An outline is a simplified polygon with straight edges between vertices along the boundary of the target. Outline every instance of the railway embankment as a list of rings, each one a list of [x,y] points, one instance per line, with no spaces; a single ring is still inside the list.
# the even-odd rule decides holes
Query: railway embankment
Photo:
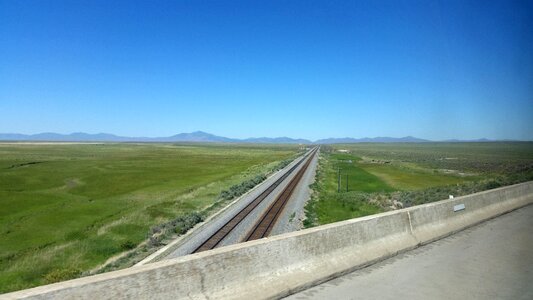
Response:
[[[239,242],[241,238],[238,236],[246,234],[247,228],[251,226],[259,216],[269,205],[269,201],[262,201],[270,194],[277,194],[284,188],[279,182],[294,177],[291,170],[295,170],[304,160],[304,156],[296,159],[281,170],[268,178],[262,183],[232,202],[232,203],[183,236],[141,261],[138,265],[142,265],[165,259],[169,259],[178,257],[192,253],[201,246],[213,236],[220,232],[225,226],[233,220],[244,210],[253,206],[250,212],[246,215],[246,219],[236,223],[235,228],[228,230],[236,232],[227,232],[222,240],[219,241],[220,246],[227,245]]]

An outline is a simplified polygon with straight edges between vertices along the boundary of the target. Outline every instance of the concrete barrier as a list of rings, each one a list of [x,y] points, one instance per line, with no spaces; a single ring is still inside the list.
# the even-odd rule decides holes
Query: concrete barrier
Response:
[[[520,184],[438,202],[326,225],[255,241],[234,245],[170,260],[40,287],[3,295],[0,298],[12,299],[25,298],[50,299],[54,298],[79,299],[149,298],[154,299],[182,298],[199,299],[219,298],[236,299],[259,299],[280,297],[364,266],[453,233],[472,225],[523,206],[533,203],[533,182]]]
[[[427,243],[443,237],[485,220],[502,214],[523,206],[532,203],[533,191],[533,182],[525,183],[481,192],[452,199],[413,207],[406,209],[409,214],[414,236],[422,243]],[[458,207],[460,210],[454,212],[454,207]]]

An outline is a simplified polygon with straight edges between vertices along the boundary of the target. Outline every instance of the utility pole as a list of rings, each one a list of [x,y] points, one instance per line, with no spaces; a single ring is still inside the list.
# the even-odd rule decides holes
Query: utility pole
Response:
[[[347,193],[349,188],[348,183],[348,174],[346,174],[346,191]]]

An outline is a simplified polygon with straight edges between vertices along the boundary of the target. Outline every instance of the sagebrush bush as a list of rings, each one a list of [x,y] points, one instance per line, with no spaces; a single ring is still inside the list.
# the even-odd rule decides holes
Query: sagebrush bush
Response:
[[[44,276],[44,281],[47,283],[52,283],[62,281],[73,278],[78,277],[81,273],[82,272],[78,269],[74,268],[65,268],[61,269],[55,269],[48,273]]]
[[[124,250],[130,250],[134,248],[135,248],[136,244],[133,242],[129,240],[128,240],[121,243],[120,248]]]
[[[220,193],[219,198],[226,200],[230,200],[240,196],[245,193],[252,188],[266,179],[266,176],[263,174],[259,175],[258,175],[253,178],[232,186],[227,190],[224,190]]]
[[[192,212],[187,214],[181,215],[165,223],[157,225],[151,228],[149,233],[150,239],[149,243],[154,246],[159,245],[162,239],[167,236],[173,233],[183,234],[196,225],[204,220],[204,216],[198,212]]]

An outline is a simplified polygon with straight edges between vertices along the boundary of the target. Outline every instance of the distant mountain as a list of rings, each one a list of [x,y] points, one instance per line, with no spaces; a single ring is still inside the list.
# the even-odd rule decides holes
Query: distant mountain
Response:
[[[266,137],[262,137],[260,138],[250,138],[242,140],[243,142],[252,143],[268,143],[289,144],[311,144],[312,142],[308,140],[304,139],[295,139],[287,137],[270,138]]]
[[[124,137],[105,133],[91,134],[80,132],[67,134],[49,133],[51,132],[29,135],[8,133],[6,134],[0,134],[0,141],[46,141],[69,142],[207,142],[230,143],[249,143],[304,144],[335,144],[358,143],[423,143],[432,141],[409,136],[398,138],[389,137],[361,138],[335,138],[321,139],[313,142],[306,139],[297,139],[286,137],[280,137],[272,138],[266,137],[239,139],[229,138],[215,135],[201,131],[187,133],[182,133],[167,137]],[[497,141],[483,138],[472,140],[463,140],[451,139],[442,142],[492,142]],[[500,141],[512,141],[510,140],[497,140]]]
[[[215,135],[201,131],[197,131],[190,133],[182,133],[167,137],[157,137],[153,138],[145,137],[124,137],[105,133],[91,134],[78,132],[69,134],[47,133],[42,133],[30,135],[18,134],[0,134],[0,140],[5,141],[46,141],[69,142],[209,142],[232,143],[277,143],[308,144],[312,142],[302,139],[294,139],[286,137],[270,138],[265,137],[261,138],[234,139]]]
[[[201,131],[198,131],[190,133],[182,133],[174,135],[170,137],[164,138],[156,138],[153,140],[158,141],[181,142],[237,142],[240,140],[218,136],[208,133]]]
[[[479,139],[464,140],[454,139],[445,140],[442,142],[485,142],[502,141],[513,141],[511,140],[490,140],[486,138],[481,138]]]
[[[133,140],[133,138],[123,137],[118,136],[110,134],[101,133],[95,134],[90,134],[78,132],[76,133],[72,133],[67,135],[54,133],[41,133],[32,135],[14,134],[0,134],[0,140],[9,141],[103,141],[112,141],[116,142]]]
[[[315,141],[316,144],[328,144],[361,143],[413,143],[430,142],[429,140],[421,139],[410,136],[400,138],[386,137],[382,137],[368,138],[368,137],[356,139],[357,138],[335,138],[323,139]]]

